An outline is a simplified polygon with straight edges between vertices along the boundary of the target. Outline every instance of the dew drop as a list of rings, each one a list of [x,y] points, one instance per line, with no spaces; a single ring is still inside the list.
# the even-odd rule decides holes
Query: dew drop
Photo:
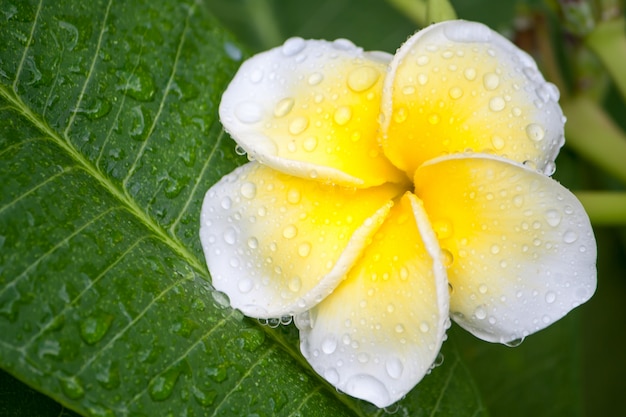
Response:
[[[348,76],[347,83],[350,89],[356,92],[361,92],[365,91],[369,89],[376,83],[380,76],[380,72],[371,67],[367,66],[363,66],[353,70]]]
[[[401,360],[397,357],[393,357],[386,361],[385,366],[386,371],[389,376],[394,379],[399,379],[404,371],[404,367]]]
[[[298,252],[299,256],[303,257],[307,257],[310,254],[312,247],[311,243],[307,242],[303,242],[305,243],[301,243],[298,247]]]
[[[289,285],[288,283],[289,290],[293,292],[297,292],[300,290],[302,286],[302,282],[300,278],[298,277],[293,277],[293,278],[289,280]]]
[[[481,284],[478,288],[478,289],[481,294],[486,294],[488,290],[488,288],[486,284]]]
[[[240,292],[243,293],[247,293],[251,291],[253,287],[253,283],[251,279],[245,278],[239,280],[237,285]]]
[[[85,391],[80,380],[76,377],[71,377],[69,378],[64,378],[59,380],[63,393],[69,398],[75,400],[82,398],[85,394]]]
[[[297,235],[298,231],[296,226],[292,224],[284,228],[282,233],[283,237],[287,239],[291,239],[293,238]]]
[[[250,124],[258,122],[262,119],[263,115],[263,110],[261,106],[257,103],[253,102],[242,102],[236,106],[234,112],[237,119],[243,123]]]
[[[428,80],[428,76],[426,74],[420,73],[417,78],[419,84],[423,86],[423,85],[427,84]]]
[[[428,56],[426,55],[422,55],[418,57],[416,61],[419,66],[423,66],[428,64],[429,62],[430,61]]]
[[[333,119],[338,125],[342,126],[348,123],[351,119],[352,115],[352,111],[350,107],[346,106],[339,106],[335,111],[333,115]]]
[[[290,189],[287,193],[287,201],[292,204],[296,204],[300,202],[301,200],[301,194],[299,190],[295,189]]]
[[[561,215],[559,211],[555,209],[551,209],[546,212],[545,216],[547,222],[550,226],[555,227],[559,225],[561,221]]]
[[[522,207],[522,206],[524,202],[524,197],[521,195],[517,195],[513,197],[513,205],[518,208]]]
[[[542,126],[539,125],[534,123],[532,123],[526,126],[526,133],[528,138],[533,141],[538,142],[544,139],[545,135],[545,132]]]
[[[274,115],[279,118],[282,117],[286,116],[293,108],[295,102],[293,98],[284,98],[277,103],[274,110]]]
[[[404,107],[400,107],[396,109],[396,110],[393,114],[393,118],[394,122],[398,123],[402,123],[406,120],[408,116],[408,112],[406,108]]]
[[[477,74],[476,70],[475,69],[470,67],[471,68],[466,68],[464,71],[464,76],[468,81],[472,81],[476,78]]]
[[[524,340],[524,338],[515,338],[515,339],[508,341],[502,343],[509,347],[517,347],[521,345]]]
[[[322,82],[323,78],[324,78],[322,74],[317,72],[312,74],[308,77],[307,81],[309,85],[313,86],[317,85]]]
[[[259,83],[263,78],[264,74],[263,71],[256,69],[250,75],[250,81],[255,84]]]
[[[335,338],[333,337],[327,337],[322,343],[322,347],[321,345],[322,351],[326,354],[331,354],[335,352],[337,346],[337,342]]]
[[[237,239],[237,233],[235,229],[231,227],[230,227],[223,233],[223,238],[225,242],[231,245],[235,244],[235,243]]]
[[[403,333],[405,330],[404,326],[401,324],[397,324],[394,329],[396,333]]]
[[[304,49],[306,45],[306,42],[302,38],[298,37],[293,37],[286,40],[282,47],[282,53],[286,56],[292,56],[298,53]]]
[[[484,307],[480,306],[475,309],[474,314],[477,319],[481,320],[485,319],[487,315],[485,310]]]
[[[416,88],[412,86],[406,86],[402,89],[402,93],[405,95],[411,95],[416,93]]]
[[[577,233],[571,230],[569,230],[565,232],[563,236],[563,241],[566,243],[570,244],[574,242],[578,239],[578,237]]]
[[[303,116],[299,116],[299,117],[294,118],[289,125],[289,132],[294,135],[298,135],[306,130],[309,124],[309,120],[308,118]]]
[[[419,330],[423,333],[427,333],[430,329],[430,327],[428,323],[424,321],[422,321],[419,326]]]
[[[384,384],[374,376],[363,374],[357,374],[348,379],[345,386],[345,392],[353,397],[362,398],[374,398],[383,403],[388,403],[390,400],[390,396],[388,391]],[[326,379],[332,383],[328,378]]]
[[[149,394],[151,398],[155,401],[163,401],[170,397],[172,393],[178,379],[180,372],[174,369],[171,369],[158,376],[150,383],[149,388]]]
[[[497,74],[493,73],[486,73],[483,77],[483,85],[485,89],[490,91],[494,90],[498,88],[500,82],[500,78]]]
[[[339,375],[335,369],[333,368],[329,368],[324,371],[324,377],[330,384],[334,385],[338,383],[339,381]]]
[[[495,111],[493,112],[498,112],[502,111],[505,107],[506,105],[505,101],[502,97],[498,96],[494,97],[490,100],[489,105],[490,110]]]
[[[92,345],[101,340],[105,335],[111,326],[113,319],[113,315],[107,314],[100,314],[98,315],[93,315],[84,320],[80,325],[80,336],[87,344]]]
[[[494,255],[499,253],[501,249],[499,245],[495,244],[491,246],[490,251]]]
[[[442,257],[442,262],[445,267],[450,267],[453,263],[454,259],[453,255],[450,251],[446,249],[442,249],[441,253]]]
[[[309,137],[304,140],[303,145],[304,150],[308,152],[311,152],[315,150],[317,146],[317,139],[314,137]]]
[[[446,220],[437,220],[433,222],[433,229],[435,233],[439,239],[443,239],[450,238],[453,234],[454,230],[453,225],[450,221]]]
[[[548,291],[545,295],[545,299],[546,303],[551,304],[556,300],[556,294],[552,291]]]
[[[500,150],[504,148],[505,144],[505,140],[498,136],[493,136],[492,139],[492,144],[496,150]]]
[[[461,98],[463,95],[463,91],[461,88],[457,87],[452,87],[449,91],[449,95],[451,98],[456,100],[457,99]]]
[[[365,352],[361,352],[357,355],[357,359],[360,363],[364,364],[368,362],[369,362],[370,357],[368,356],[370,355]]]
[[[440,116],[437,114],[430,114],[428,118],[428,122],[433,125],[435,125],[439,123],[440,121]]]
[[[246,198],[251,199],[255,197],[256,195],[256,186],[254,183],[250,182],[246,182],[241,186],[240,191],[242,195]]]

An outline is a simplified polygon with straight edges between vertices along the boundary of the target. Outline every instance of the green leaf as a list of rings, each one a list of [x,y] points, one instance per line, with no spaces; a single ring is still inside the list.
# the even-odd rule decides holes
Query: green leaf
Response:
[[[216,118],[219,97],[243,56],[241,51],[200,3],[193,1],[11,1],[0,0],[0,17],[0,206],[0,366],[15,377],[81,414],[97,416],[216,415],[366,416],[386,412],[337,392],[312,371],[298,352],[294,326],[271,329],[230,309],[224,296],[212,290],[197,236],[199,211],[205,190],[242,161]],[[483,415],[480,397],[453,344],[444,346],[445,362],[393,409],[403,415]]]

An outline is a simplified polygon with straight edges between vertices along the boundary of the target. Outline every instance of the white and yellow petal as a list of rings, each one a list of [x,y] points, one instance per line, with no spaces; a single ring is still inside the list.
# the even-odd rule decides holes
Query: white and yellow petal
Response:
[[[462,155],[458,154],[429,161],[418,169],[415,176],[416,194],[422,199],[442,248],[448,269],[448,276],[452,289],[450,301],[451,318],[478,337],[491,342],[510,343],[546,327],[592,296],[596,287],[596,244],[588,216],[574,195],[555,181],[533,170],[499,157],[477,154]]]
[[[315,370],[338,389],[352,396],[366,400],[380,407],[387,406],[403,397],[421,380],[431,367],[440,349],[448,322],[448,293],[445,269],[440,258],[440,250],[421,203],[413,194],[407,193],[393,208],[361,258],[336,290],[312,310],[295,318],[300,331],[302,352]]]
[[[392,205],[391,200],[403,191],[397,185],[390,185],[361,189],[332,186],[283,174],[256,162],[252,162],[240,167],[222,179],[207,192],[202,208],[200,237],[214,287],[228,295],[232,306],[250,317],[272,318],[295,314],[312,307],[334,289],[352,266]]]
[[[393,163],[411,175],[425,161],[445,154],[468,151],[493,153],[520,162],[529,161],[540,171],[552,174],[554,161],[563,142],[564,117],[558,104],[559,92],[555,86],[545,81],[532,58],[505,38],[480,23],[459,20],[438,23],[419,31],[400,48],[394,57],[385,84],[382,104],[384,145],[385,153]]]
[[[406,179],[384,156],[377,139],[382,85],[391,55],[383,53],[367,53],[346,40],[327,41],[292,38],[280,47],[258,54],[245,61],[223,95],[219,110],[221,121],[226,129],[244,150],[256,159],[276,169],[296,176],[345,185],[364,187]]]

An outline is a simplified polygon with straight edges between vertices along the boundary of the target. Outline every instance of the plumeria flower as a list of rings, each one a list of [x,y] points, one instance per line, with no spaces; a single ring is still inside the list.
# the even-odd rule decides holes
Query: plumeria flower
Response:
[[[222,97],[220,115],[223,126],[253,160],[227,175],[207,192],[202,209],[200,235],[214,287],[228,295],[231,305],[252,318],[294,317],[301,337],[301,351],[316,372],[341,391],[383,407],[400,399],[428,373],[440,350],[450,319],[485,341],[511,344],[549,325],[592,296],[596,286],[596,245],[588,217],[575,196],[550,177],[563,137],[564,118],[558,103],[558,90],[541,76],[533,59],[484,25],[465,21],[450,21],[430,26],[411,37],[394,55],[364,51],[343,38],[332,42],[291,38],[283,45],[246,60]]]

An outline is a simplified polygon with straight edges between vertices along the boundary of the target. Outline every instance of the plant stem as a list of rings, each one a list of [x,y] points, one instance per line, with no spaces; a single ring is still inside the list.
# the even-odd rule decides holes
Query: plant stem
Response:
[[[574,149],[582,156],[614,176],[626,184],[626,134],[615,124],[598,104],[586,97],[578,96],[562,103],[563,110],[568,119],[565,125],[565,133],[568,146]]]
[[[388,0],[389,3],[396,7],[396,8],[420,27],[424,27],[430,24],[443,21],[457,19],[456,12],[448,0]]]
[[[626,19],[620,18],[598,23],[594,30],[585,39],[586,45],[597,55],[604,65],[618,88],[623,98],[626,100],[626,35],[625,31],[626,23]]]
[[[583,205],[591,220],[592,224],[599,226],[605,226],[626,225],[626,192],[590,191],[582,191],[575,193]]]

